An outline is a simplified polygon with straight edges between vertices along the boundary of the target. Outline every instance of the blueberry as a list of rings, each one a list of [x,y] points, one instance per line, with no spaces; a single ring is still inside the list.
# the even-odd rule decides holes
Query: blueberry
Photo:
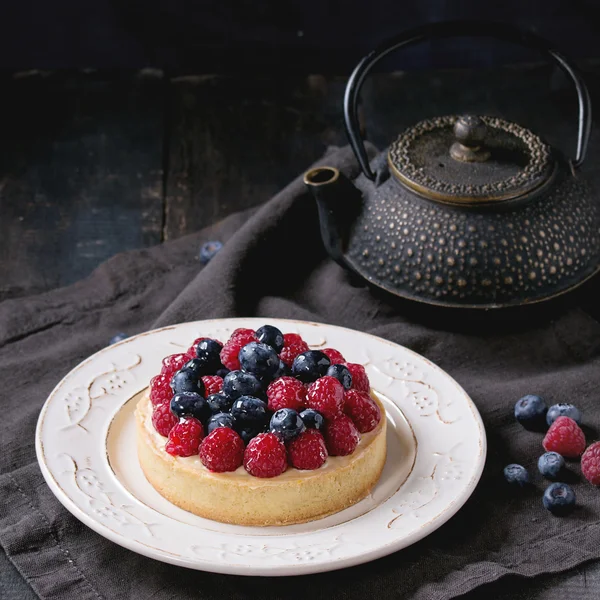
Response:
[[[230,411],[234,400],[222,393],[216,393],[208,396],[207,398],[207,402],[213,414],[221,413]]]
[[[561,416],[569,417],[581,425],[582,417],[582,413],[577,407],[572,404],[564,403],[560,403],[550,406],[546,415],[546,421],[549,426],[553,424],[556,419]]]
[[[522,466],[518,464],[508,464],[504,469],[504,476],[506,480],[509,484],[516,485],[523,487],[524,485],[528,484],[530,480],[529,475],[526,469]]]
[[[322,430],[324,427],[324,417],[318,411],[308,408],[298,414],[306,426],[308,428],[312,428],[318,430]]]
[[[202,264],[206,264],[222,249],[223,245],[220,241],[209,241],[202,245],[200,249],[199,258]]]
[[[175,373],[170,383],[172,389],[175,394],[183,392],[194,392],[204,397],[205,390],[203,382],[193,370],[184,368]]]
[[[241,349],[238,356],[242,370],[246,372],[254,374],[258,379],[268,379],[270,381],[279,368],[279,364],[280,360],[278,355],[272,347],[266,344],[255,342],[251,342]]]
[[[575,504],[576,499],[575,494],[571,487],[568,484],[556,482],[548,486],[545,491],[543,497],[543,506],[557,516],[564,515],[571,511]]]
[[[256,338],[262,343],[270,346],[278,353],[280,353],[284,345],[284,338],[282,332],[276,327],[269,325],[265,325],[256,330]]]
[[[322,351],[310,350],[298,355],[294,360],[292,367],[292,372],[294,376],[303,382],[307,383],[312,382],[325,375],[331,363],[329,359]]]
[[[218,369],[217,369],[215,374],[220,377],[224,379],[226,375],[231,371],[225,367],[222,366]]]
[[[544,418],[546,414],[547,407],[544,401],[540,396],[534,395],[526,395],[517,401],[514,410],[514,416],[526,429],[535,429],[540,427],[544,422]]]
[[[215,340],[209,339],[204,339],[199,342],[196,347],[196,359],[200,367],[201,375],[211,375],[216,373],[223,365],[221,364],[220,353],[222,349],[222,345]]]
[[[190,392],[181,392],[174,395],[170,403],[170,409],[177,417],[181,418],[185,416],[191,416],[203,422],[210,417],[211,413],[210,409],[205,398],[198,393]]]
[[[267,404],[263,401],[255,397],[249,396],[243,396],[234,401],[231,412],[237,423],[242,427],[258,427],[263,426],[267,419]]]
[[[273,379],[277,379],[284,376],[291,376],[292,374],[291,368],[287,366],[284,362],[280,360],[279,363],[279,367],[276,373],[274,374]]]
[[[549,479],[556,479],[563,468],[564,468],[565,464],[564,458],[559,454],[555,452],[547,452],[538,458],[538,468],[540,473],[545,477]]]
[[[243,427],[236,427],[235,429],[242,439],[246,445],[250,442],[250,440],[258,435],[258,434],[263,432],[263,428]]]
[[[350,389],[352,385],[352,376],[348,368],[344,365],[340,364],[336,364],[329,367],[326,373],[327,376],[332,376],[340,381],[346,390]]]
[[[198,359],[194,358],[185,363],[182,369],[193,371],[196,376],[200,377],[205,373],[202,373],[202,363]]]
[[[222,392],[233,400],[243,396],[252,396],[260,398],[264,398],[264,391],[259,379],[252,374],[238,370],[231,371],[224,377]]]
[[[270,422],[270,431],[276,434],[285,442],[290,441],[306,430],[306,426],[296,410],[289,408],[284,408],[275,412],[272,416]]]
[[[109,340],[109,345],[112,345],[130,337],[126,334],[122,332],[121,332],[119,333],[118,333]]]
[[[219,427],[223,427],[234,428],[234,417],[229,413],[225,412],[221,412],[213,415],[208,419],[206,431],[207,436],[215,429]]]

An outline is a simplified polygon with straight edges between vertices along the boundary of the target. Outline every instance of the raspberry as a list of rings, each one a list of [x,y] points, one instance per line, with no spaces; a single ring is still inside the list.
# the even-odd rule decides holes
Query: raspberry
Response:
[[[201,378],[205,388],[205,396],[208,397],[209,395],[217,393],[221,391],[223,386],[223,378],[216,375],[202,376]]]
[[[166,452],[174,456],[188,457],[198,453],[199,446],[201,441],[204,436],[204,431],[201,422],[194,418],[189,417],[182,420],[178,423],[170,430],[165,447]]]
[[[307,403],[309,407],[315,409],[327,418],[331,419],[341,414],[343,409],[344,395],[344,389],[342,385],[336,378],[330,376],[326,376],[319,379],[309,386],[307,396]]]
[[[222,364],[227,368],[231,370],[240,370],[240,365],[238,355],[240,350],[249,343],[257,340],[254,330],[249,329],[237,328],[233,333],[231,337],[222,348],[220,355]]]
[[[173,395],[173,392],[170,386],[170,379],[162,375],[157,375],[151,379],[150,386],[150,401],[155,406],[170,402]]]
[[[341,415],[328,422],[325,431],[326,448],[331,456],[345,456],[353,453],[359,443],[360,435],[351,419],[345,415]]]
[[[293,467],[303,470],[312,470],[320,468],[325,462],[328,456],[325,440],[320,432],[315,429],[308,429],[295,439],[289,443],[288,450],[289,460]]]
[[[596,486],[600,485],[600,442],[595,442],[586,449],[581,459],[581,471],[585,478],[591,483]]]
[[[267,389],[268,406],[269,410],[274,411],[284,408],[290,408],[299,411],[303,409],[306,405],[306,390],[302,382],[293,377],[285,376],[270,383]]]
[[[161,375],[163,375],[170,380],[174,374],[178,371],[189,361],[189,357],[185,354],[176,354],[165,357],[162,362],[162,366]]]
[[[186,352],[186,354],[190,359],[195,358],[196,358],[197,354],[197,347],[198,343],[206,339],[212,339],[218,343],[222,346],[223,345],[220,341],[213,338],[200,337],[195,339],[191,346],[190,346]]]
[[[216,473],[223,472],[234,471],[243,463],[245,445],[242,439],[234,430],[227,427],[217,427],[200,443],[199,456],[202,463],[208,470]]]
[[[246,448],[244,455],[244,467],[248,473],[256,477],[265,478],[276,477],[285,471],[287,467],[287,455],[285,446],[281,440],[273,433],[262,433],[251,439]]]
[[[347,363],[347,367],[352,375],[352,388],[364,392],[370,392],[370,383],[364,367],[362,365],[355,363]]]
[[[379,423],[381,419],[381,413],[378,406],[369,395],[370,394],[353,389],[345,391],[344,398],[344,413],[350,417],[360,433],[365,433],[373,430]]]
[[[321,351],[330,359],[331,365],[340,364],[345,364],[346,361],[342,354],[337,350],[332,348],[326,348]]]
[[[166,403],[155,406],[152,415],[152,422],[157,432],[162,436],[167,437],[170,431],[178,422],[178,418],[170,411],[170,403]]]
[[[574,458],[579,456],[584,452],[586,445],[585,436],[582,430],[573,419],[564,416],[558,417],[550,427],[543,441],[543,446],[546,451],[553,451],[565,457],[569,457]]]
[[[287,366],[291,368],[295,358],[300,354],[309,350],[309,346],[302,339],[300,335],[292,333],[284,334],[284,347],[280,354],[280,358]]]

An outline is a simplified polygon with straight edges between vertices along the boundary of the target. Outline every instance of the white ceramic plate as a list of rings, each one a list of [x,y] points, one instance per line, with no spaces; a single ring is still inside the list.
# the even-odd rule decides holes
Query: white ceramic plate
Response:
[[[425,537],[453,516],[471,495],[482,473],[486,452],[485,432],[478,411],[463,389],[451,377],[424,358],[407,349],[377,337],[330,325],[274,319],[224,319],[180,324],[138,335],[100,351],[71,371],[56,387],[41,410],[36,432],[36,452],[42,472],[53,493],[72,514],[101,535],[126,548],[158,560],[200,570],[243,575],[296,575],[337,569],[366,562],[401,549]],[[335,515],[306,524],[264,528],[225,525],[195,516],[171,504],[156,492],[146,480],[137,461],[133,412],[136,397],[159,371],[163,356],[186,350],[194,339],[202,335],[225,340],[236,327],[256,328],[268,321],[284,331],[300,333],[312,348],[335,347],[350,361],[365,364],[372,386],[386,407],[388,422],[388,458],[381,479],[371,495],[357,505]]]

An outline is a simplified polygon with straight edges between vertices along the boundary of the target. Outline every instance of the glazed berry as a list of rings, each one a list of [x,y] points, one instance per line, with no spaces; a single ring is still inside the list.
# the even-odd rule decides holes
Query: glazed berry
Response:
[[[196,358],[192,358],[184,364],[181,370],[185,370],[192,371],[200,379],[202,375],[201,370],[202,365],[200,361]]]
[[[239,370],[228,372],[223,382],[222,392],[226,395],[234,400],[242,396],[251,396],[263,398],[265,394],[262,386],[260,382],[254,375]]]
[[[546,421],[548,426],[552,425],[557,418],[561,416],[565,416],[571,418],[579,425],[581,425],[582,419],[582,415],[580,410],[572,404],[564,403],[561,403],[550,406],[546,415]]]
[[[152,378],[150,385],[150,400],[153,405],[157,405],[167,403],[172,399],[173,392],[170,386],[170,379],[161,374]]]
[[[212,416],[208,419],[206,430],[208,435],[215,429],[219,427],[225,427],[234,428],[234,418],[230,413],[222,412],[216,414]]]
[[[581,459],[581,470],[584,477],[593,485],[600,485],[600,442],[595,442],[586,449]]]
[[[244,467],[248,473],[256,477],[263,478],[269,478],[278,476],[286,470],[287,466],[287,452],[284,444],[274,433],[261,433],[249,441],[244,453]]]
[[[574,507],[576,500],[575,494],[571,487],[565,483],[555,482],[546,488],[543,497],[543,503],[544,507],[555,515],[560,516],[568,514]]]
[[[356,363],[349,363],[346,365],[352,376],[352,385],[353,389],[354,389],[368,393],[370,390],[370,383],[364,366]]]
[[[171,429],[178,423],[178,419],[171,411],[169,402],[154,407],[152,415],[152,422],[156,431],[162,436],[167,437]]]
[[[128,338],[129,337],[126,333],[120,332],[113,336],[109,341],[109,345],[112,345],[124,340]]]
[[[309,383],[315,381],[326,374],[330,364],[329,358],[322,352],[317,350],[309,350],[298,355],[294,360],[292,366],[292,375],[304,383]]]
[[[284,377],[290,377],[292,376],[292,372],[291,368],[286,365],[281,359],[279,362],[279,367],[277,371],[273,377],[273,381],[274,380]]]
[[[326,376],[319,379],[310,385],[307,394],[307,403],[309,407],[319,411],[326,419],[334,418],[342,413],[344,400],[344,389],[341,383],[333,377]]]
[[[276,327],[269,325],[265,325],[256,330],[256,336],[260,343],[266,344],[273,348],[278,354],[284,348],[284,337],[281,331]]]
[[[203,244],[200,249],[199,254],[199,259],[201,263],[205,265],[209,263],[216,254],[221,250],[223,246],[222,242],[216,240],[214,241],[209,241]]]
[[[289,442],[305,431],[306,427],[296,410],[289,408],[282,408],[273,414],[270,421],[270,431],[276,434],[285,442]]]
[[[509,484],[523,487],[524,486],[529,483],[530,480],[528,471],[522,465],[516,464],[508,464],[504,469],[504,476],[506,480]]]
[[[219,341],[208,338],[199,338],[187,352],[193,351],[193,357],[198,360],[200,367],[199,371],[201,375],[212,375],[216,373],[218,369],[222,367],[220,355],[223,346]]]
[[[317,411],[311,408],[309,408],[299,413],[300,416],[307,428],[319,430],[320,432],[324,427],[325,421],[323,415]]]
[[[194,371],[189,369],[182,369],[176,373],[171,380],[171,387],[174,393],[175,394],[183,392],[194,392],[203,396],[205,392],[203,383],[202,382]]]
[[[345,390],[349,390],[352,386],[352,376],[347,366],[340,364],[332,364],[327,371],[325,375],[335,377],[342,384]]]
[[[326,348],[321,351],[330,359],[331,365],[341,364],[345,364],[346,361],[342,354],[337,350],[332,348]]]
[[[334,418],[328,422],[325,428],[325,438],[327,450],[331,456],[345,456],[353,453],[359,443],[360,435],[351,419],[345,415],[341,415]]]
[[[255,436],[265,432],[263,427],[255,428],[257,427],[241,427],[236,424],[234,428],[241,438],[246,446]]]
[[[555,452],[547,452],[538,458],[538,470],[543,476],[549,479],[556,479],[565,465],[564,458],[559,454]]]
[[[348,415],[352,420],[360,433],[364,433],[369,432],[376,428],[381,419],[381,413],[379,407],[370,396],[368,393],[363,392],[353,389],[346,391],[344,395],[344,413]]]
[[[224,367],[222,367],[216,371],[216,375],[224,379],[226,375],[230,372],[230,370]]]
[[[302,382],[293,377],[286,376],[275,380],[268,386],[267,391],[268,406],[269,410],[274,411],[284,408],[290,408],[298,411],[305,407],[306,403],[306,390]]]
[[[284,334],[284,346],[280,353],[280,358],[287,366],[291,368],[296,357],[302,353],[309,350],[308,346],[302,339],[300,335],[292,333]]]
[[[211,415],[211,410],[205,398],[197,393],[193,392],[181,392],[174,395],[170,404],[171,410],[176,417],[181,418],[190,416],[204,423]]]
[[[234,430],[227,427],[218,427],[209,434],[202,442],[199,449],[199,457],[203,465],[210,471],[219,473],[234,471],[242,465],[244,456],[244,443],[240,437]]]
[[[328,455],[325,441],[321,433],[315,429],[308,429],[302,433],[295,439],[290,442],[288,446],[288,456],[290,464],[297,469],[304,470],[314,470],[319,468],[326,462]]]
[[[254,374],[258,379],[267,379],[271,380],[279,368],[280,359],[276,351],[269,345],[257,342],[251,342],[240,350],[239,355],[240,368],[246,372]]]
[[[230,338],[223,347],[220,353],[220,359],[222,364],[227,368],[231,370],[240,370],[240,365],[238,356],[240,351],[244,346],[253,341],[257,341],[254,330],[241,328],[235,330]]]
[[[530,394],[519,399],[516,403],[514,409],[514,415],[517,421],[527,429],[538,429],[544,423],[544,419],[547,411],[547,407],[545,401],[539,396]]]
[[[546,451],[553,451],[565,457],[574,458],[580,456],[584,451],[586,446],[585,435],[581,429],[574,420],[568,417],[563,416],[557,418],[550,427],[543,441],[543,446]]]
[[[205,395],[207,396],[221,392],[223,384],[223,380],[220,376],[214,375],[206,375],[201,378],[205,388]]]
[[[255,397],[247,396],[243,396],[234,401],[231,412],[236,421],[243,427],[258,427],[266,423],[267,419],[267,406],[265,402]]]
[[[207,402],[209,406],[212,413],[215,414],[223,412],[230,412],[234,400],[222,393],[218,393],[212,394],[207,397]]]
[[[174,374],[182,368],[188,362],[189,358],[186,354],[176,354],[165,357],[162,362],[162,367],[161,374],[168,378],[170,380]]]
[[[201,441],[204,436],[203,425],[196,419],[191,417],[182,420],[178,423],[170,430],[165,447],[165,451],[174,456],[188,457],[198,453],[199,446]]]

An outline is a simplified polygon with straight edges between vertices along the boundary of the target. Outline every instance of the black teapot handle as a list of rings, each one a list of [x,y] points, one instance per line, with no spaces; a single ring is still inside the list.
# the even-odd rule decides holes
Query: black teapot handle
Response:
[[[376,176],[370,168],[368,156],[360,133],[357,108],[360,90],[366,77],[374,66],[389,53],[427,40],[452,37],[491,37],[511,42],[540,51],[556,64],[571,78],[577,91],[579,112],[578,119],[578,138],[575,158],[570,162],[574,168],[580,167],[585,159],[591,131],[591,102],[588,90],[581,76],[570,62],[561,54],[550,46],[548,42],[533,34],[518,29],[508,24],[467,21],[454,21],[431,24],[402,33],[389,40],[363,58],[352,73],[346,87],[344,99],[344,114],[346,131],[351,145],[365,176],[371,180],[375,180]]]

